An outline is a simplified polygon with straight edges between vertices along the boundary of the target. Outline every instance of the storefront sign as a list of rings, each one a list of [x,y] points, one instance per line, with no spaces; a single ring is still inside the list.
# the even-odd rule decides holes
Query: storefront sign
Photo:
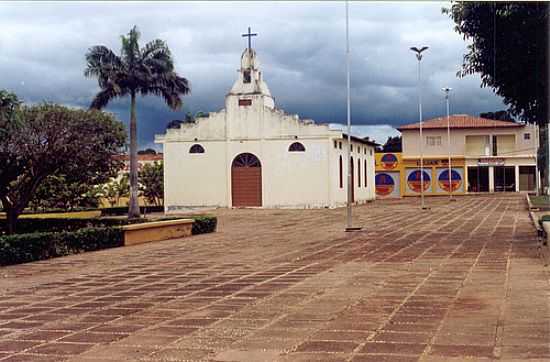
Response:
[[[478,166],[503,166],[505,163],[505,159],[503,158],[479,158],[478,161]]]
[[[423,158],[423,167],[448,167],[448,158],[440,158],[442,159],[434,158]],[[420,167],[420,159],[404,159],[405,166],[410,167]],[[458,159],[452,158],[451,162],[453,166],[464,166],[464,159]]]

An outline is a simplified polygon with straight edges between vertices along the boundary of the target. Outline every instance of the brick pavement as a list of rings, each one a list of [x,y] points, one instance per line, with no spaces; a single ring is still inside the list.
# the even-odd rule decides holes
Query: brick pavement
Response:
[[[445,198],[427,199],[432,209],[421,213],[416,199],[377,202],[355,208],[356,223],[367,227],[367,232],[343,233],[344,210],[219,210],[219,233],[177,240],[95,252],[0,269],[0,361],[338,361],[550,361],[550,331],[549,278],[537,254],[535,233],[526,211],[524,198],[518,195],[491,196],[463,197],[450,204]]]

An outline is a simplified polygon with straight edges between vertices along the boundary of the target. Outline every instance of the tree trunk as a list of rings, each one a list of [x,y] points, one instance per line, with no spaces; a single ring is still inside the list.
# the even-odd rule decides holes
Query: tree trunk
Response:
[[[9,206],[4,205],[5,213],[6,211],[7,223],[7,233],[10,234],[14,234],[16,230],[17,219],[19,215],[19,214],[16,209]]]
[[[136,104],[136,93],[132,91],[131,98],[130,132],[130,195],[129,204],[128,219],[135,219],[140,217],[140,213],[138,201],[138,170],[137,147],[137,135]]]

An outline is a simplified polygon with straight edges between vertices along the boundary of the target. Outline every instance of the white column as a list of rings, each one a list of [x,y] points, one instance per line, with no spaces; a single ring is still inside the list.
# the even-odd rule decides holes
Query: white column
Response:
[[[493,166],[489,166],[488,173],[489,173],[488,177],[489,181],[489,192],[494,192],[494,168]]]
[[[520,178],[519,173],[519,165],[515,165],[515,192],[519,192],[520,191],[519,182]]]

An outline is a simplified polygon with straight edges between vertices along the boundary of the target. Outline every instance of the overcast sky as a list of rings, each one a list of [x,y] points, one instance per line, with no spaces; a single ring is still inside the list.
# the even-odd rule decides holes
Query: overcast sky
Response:
[[[264,77],[279,108],[319,122],[346,123],[345,54],[345,2],[245,2],[204,3],[198,2],[139,2],[101,3],[44,2],[22,3],[0,2],[0,87],[14,91],[27,102],[52,101],[74,106],[87,107],[98,89],[96,80],[84,78],[85,54],[90,46],[101,44],[108,46],[118,53],[120,48],[120,36],[137,24],[142,34],[142,44],[156,38],[167,41],[175,59],[177,73],[191,80],[192,94],[184,98],[184,111],[170,112],[160,99],[152,97],[138,99],[139,139],[142,147],[151,146],[155,133],[162,133],[170,120],[181,118],[186,111],[216,111],[223,108],[224,97],[237,76],[236,72],[246,40],[240,36],[250,27],[260,36],[253,38],[253,46],[257,51]],[[386,136],[393,133],[390,127],[376,125],[397,125],[417,121],[417,62],[409,47],[423,45],[431,46],[422,61],[424,83],[423,104],[425,119],[443,114],[445,110],[441,87],[452,86],[452,113],[476,114],[505,108],[501,100],[488,89],[481,89],[478,75],[460,79],[456,77],[467,44],[453,30],[453,22],[440,10],[449,3],[421,2],[351,2],[350,7],[350,25],[352,88],[352,123],[366,126],[355,130],[383,142]],[[120,99],[106,108],[126,123],[129,116],[129,99]]]

